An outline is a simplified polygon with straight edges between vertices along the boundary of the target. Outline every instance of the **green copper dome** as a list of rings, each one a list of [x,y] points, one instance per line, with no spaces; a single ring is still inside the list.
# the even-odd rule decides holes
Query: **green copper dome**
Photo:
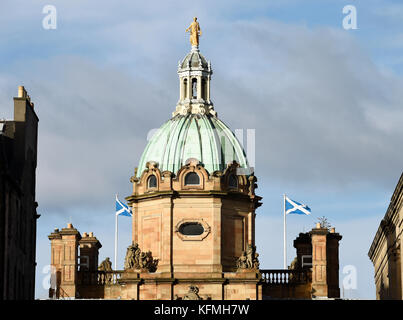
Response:
[[[245,153],[241,145],[231,130],[221,121],[216,117],[211,115],[191,114],[185,115],[177,115],[163,124],[159,130],[154,134],[148,143],[143,153],[138,167],[137,176],[140,176],[145,169],[147,161],[154,161],[158,163],[158,168],[162,171],[170,171],[176,174],[189,158],[196,158],[210,174],[217,170],[223,171],[228,163],[235,160],[239,163],[241,168],[249,168]]]

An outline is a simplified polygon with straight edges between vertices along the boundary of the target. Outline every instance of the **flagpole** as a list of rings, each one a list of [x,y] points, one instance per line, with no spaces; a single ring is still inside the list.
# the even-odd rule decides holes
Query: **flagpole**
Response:
[[[286,241],[286,196],[287,195],[283,194],[284,200],[284,205],[283,209],[284,217],[284,228],[283,232],[284,248],[284,254],[283,261],[284,269],[287,269],[287,261],[286,254],[287,256]]]
[[[115,245],[114,262],[114,269],[117,270],[117,255],[118,231],[118,216],[115,212]],[[117,194],[116,196],[116,201],[117,199]]]

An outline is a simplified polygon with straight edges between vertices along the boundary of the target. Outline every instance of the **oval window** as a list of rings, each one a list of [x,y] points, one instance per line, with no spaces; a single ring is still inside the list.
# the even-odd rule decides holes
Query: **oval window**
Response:
[[[204,228],[200,223],[196,222],[186,222],[188,223],[183,223],[179,228],[179,232],[184,235],[191,236],[195,236],[202,235],[204,232]]]
[[[200,179],[198,174],[194,172],[191,172],[187,174],[185,178],[185,185],[199,185],[200,183]]]
[[[148,188],[156,188],[157,186],[157,180],[155,175],[151,175],[148,179]]]

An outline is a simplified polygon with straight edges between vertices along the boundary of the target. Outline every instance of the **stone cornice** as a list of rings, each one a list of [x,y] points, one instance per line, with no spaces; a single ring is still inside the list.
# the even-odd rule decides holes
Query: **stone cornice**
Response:
[[[399,223],[397,215],[403,206],[403,172],[399,180],[392,196],[386,213],[379,226],[375,236],[368,253],[369,258],[373,261],[377,253],[380,243],[384,241],[385,237],[391,229],[393,223]]]
[[[156,198],[163,198],[170,197],[174,198],[185,197],[193,198],[195,197],[199,198],[212,197],[218,197],[222,198],[224,197],[232,199],[250,199],[250,201],[255,201],[249,197],[249,196],[239,192],[217,191],[208,190],[208,191],[201,190],[193,191],[189,190],[177,191],[169,190],[171,191],[159,191],[147,193],[139,195],[131,195],[124,198],[130,205],[137,202],[142,201],[153,200]]]

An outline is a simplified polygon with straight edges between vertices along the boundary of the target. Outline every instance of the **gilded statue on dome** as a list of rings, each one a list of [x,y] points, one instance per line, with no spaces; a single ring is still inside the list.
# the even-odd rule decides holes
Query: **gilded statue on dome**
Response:
[[[190,41],[192,46],[198,46],[199,44],[199,36],[203,35],[202,34],[199,23],[197,21],[197,17],[194,17],[193,21],[190,26],[186,29],[186,32],[190,32]]]

